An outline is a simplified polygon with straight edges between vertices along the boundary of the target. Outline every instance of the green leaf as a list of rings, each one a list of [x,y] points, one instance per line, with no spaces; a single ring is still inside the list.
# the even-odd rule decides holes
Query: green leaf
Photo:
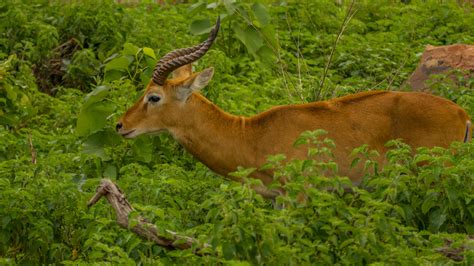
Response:
[[[140,80],[144,87],[146,87],[150,81],[153,71],[153,69],[149,68],[145,70],[140,74]]]
[[[437,209],[437,210],[431,213],[429,219],[430,226],[429,224],[429,226],[431,231],[437,232],[441,226],[445,223],[447,217],[446,214],[443,213],[441,209]]]
[[[111,129],[107,130],[103,130],[90,135],[87,138],[83,144],[83,152],[87,154],[94,154],[100,157],[104,160],[109,160],[110,158],[105,153],[104,148],[117,145],[121,140],[117,133]],[[112,171],[110,168],[108,171]],[[109,174],[112,172],[108,172]]]
[[[86,136],[92,134],[101,130],[106,126],[107,122],[107,118],[116,108],[112,105],[99,102],[92,104],[87,107],[82,109],[77,119],[76,130],[76,136]]]
[[[250,26],[247,27],[247,28],[243,30],[239,27],[235,28],[235,34],[238,39],[244,44],[249,52],[249,53],[254,54],[263,46],[263,40],[259,33],[256,31],[254,27]]]
[[[360,158],[355,158],[351,163],[350,169],[351,168],[352,169],[353,168],[360,162]]]
[[[23,94],[20,99],[20,105],[25,106],[29,106],[31,103],[27,95]]]
[[[274,52],[273,51],[270,47],[266,45],[262,45],[262,46],[257,52],[257,54],[260,60],[264,63],[268,65],[274,65],[276,61],[276,57]]]
[[[235,13],[236,8],[235,4],[235,0],[224,0],[223,3],[224,3],[224,7],[225,7],[228,14],[229,15],[231,15]]]
[[[135,140],[133,145],[132,148],[134,155],[135,158],[140,161],[147,163],[151,161],[152,160],[153,150],[153,145],[151,145],[152,141],[152,137],[148,136],[142,136],[140,137],[139,137]]]
[[[424,161],[429,161],[432,157],[430,155],[426,154],[417,154],[414,159],[414,163],[417,164]]]
[[[237,171],[236,171],[229,173],[229,175],[234,177],[243,178],[247,177],[251,174],[257,169],[255,168],[246,168],[238,167]]]
[[[214,9],[218,6],[218,2],[213,2],[209,4],[205,7],[208,9]]]
[[[5,229],[11,221],[11,217],[7,215],[3,217],[2,220],[2,228]]]
[[[222,247],[222,249],[223,255],[225,259],[229,259],[233,258],[236,251],[235,246],[233,243],[224,243]]]
[[[209,19],[202,19],[200,20],[195,20],[191,23],[190,28],[190,32],[195,35],[199,35],[203,34],[208,33],[210,32],[213,26],[211,24]]]
[[[7,93],[7,98],[11,100],[11,101],[15,101],[17,97],[17,93],[12,86],[8,84],[4,84],[4,87]]]
[[[130,43],[125,43],[122,52],[123,55],[129,55],[133,56],[137,55],[140,50],[140,48]]]
[[[103,173],[104,177],[109,178],[115,179],[117,175],[117,169],[114,165],[110,164],[108,164],[105,168]]]
[[[126,71],[128,68],[128,67],[132,61],[128,58],[123,56],[121,57],[119,57],[112,60],[105,65],[105,71],[114,70]]]
[[[293,145],[294,147],[298,147],[302,145],[307,145],[308,143],[308,142],[307,138],[301,137],[301,136],[297,138]]]
[[[302,169],[301,167],[302,171],[308,170],[306,169],[311,169],[313,166],[314,168],[315,162],[314,160],[304,160],[303,162]]]
[[[149,71],[153,72],[153,70],[156,64],[156,60],[155,60],[150,57],[146,57],[145,60],[146,65],[148,70],[151,70]]]
[[[103,252],[94,250],[94,251],[89,252],[88,254],[88,258],[91,259],[98,259],[103,258],[105,254]]]
[[[91,105],[93,104],[101,101],[107,97],[110,89],[108,86],[97,86],[93,91],[86,95],[84,99],[84,103],[82,107],[82,109],[86,109],[87,108]]]
[[[434,192],[428,192],[421,207],[423,215],[424,214],[426,214],[432,207],[437,206],[437,201],[438,193]]]
[[[252,5],[252,10],[260,25],[258,26],[262,27],[266,26],[270,21],[270,17],[266,9],[263,5],[259,3],[256,3]]]
[[[146,47],[143,48],[143,53],[148,56],[154,58],[152,59],[156,59],[156,56],[153,49]]]
[[[261,35],[264,36],[265,40],[268,42],[266,46],[270,49],[274,57],[275,52],[273,50],[279,49],[279,46],[278,41],[276,37],[277,36],[276,32],[271,24],[270,24],[265,27],[261,28],[260,31]]]
[[[123,71],[115,70],[109,70],[105,72],[104,77],[104,82],[110,82],[116,80],[118,80],[125,76],[126,76]]]
[[[202,1],[198,1],[200,2],[191,5],[188,10],[189,11],[189,15],[192,16],[196,14],[200,13],[205,10],[206,6],[206,3]]]

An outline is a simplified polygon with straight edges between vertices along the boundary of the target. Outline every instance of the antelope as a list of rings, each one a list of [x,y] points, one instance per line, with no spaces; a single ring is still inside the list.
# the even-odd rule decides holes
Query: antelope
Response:
[[[193,47],[178,49],[170,52],[160,59],[155,68],[152,79],[147,86],[143,95],[119,120],[116,126],[117,132],[125,138],[133,138],[143,134],[168,132],[190,153],[217,174],[242,182],[229,174],[239,167],[256,168],[250,177],[260,179],[264,185],[253,187],[257,192],[268,198],[273,198],[282,192],[265,188],[273,181],[272,170],[259,170],[270,154],[285,154],[288,159],[299,159],[307,157],[307,150],[293,147],[294,140],[304,131],[320,129],[324,129],[337,146],[333,149],[334,160],[338,165],[338,175],[349,177],[354,184],[358,184],[362,177],[361,169],[351,167],[350,155],[353,149],[366,143],[381,154],[386,153],[385,143],[392,139],[400,139],[413,147],[449,146],[452,141],[468,141],[471,131],[471,124],[468,115],[461,107],[446,99],[419,92],[369,91],[330,100],[310,103],[278,106],[251,117],[238,116],[226,113],[198,92],[210,82],[214,72],[212,67],[193,74],[191,63],[199,59],[209,50],[217,35],[220,23],[218,19],[207,40]],[[167,78],[173,71],[173,78]]]

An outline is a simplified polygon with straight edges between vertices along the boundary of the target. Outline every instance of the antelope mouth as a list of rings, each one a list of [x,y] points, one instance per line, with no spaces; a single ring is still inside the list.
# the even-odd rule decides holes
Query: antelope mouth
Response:
[[[126,137],[133,137],[130,135],[136,131],[134,130],[132,130],[124,133],[120,133],[122,137],[128,138]]]

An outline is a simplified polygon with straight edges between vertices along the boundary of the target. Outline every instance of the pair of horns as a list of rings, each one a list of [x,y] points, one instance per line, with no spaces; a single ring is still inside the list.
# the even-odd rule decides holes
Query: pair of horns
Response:
[[[209,49],[212,45],[216,37],[220,27],[220,17],[218,17],[216,24],[211,31],[207,40],[199,44],[192,47],[187,48],[183,48],[172,51],[168,53],[160,59],[155,68],[153,75],[153,79],[154,83],[163,86],[169,74],[176,69],[182,66],[193,62],[197,60],[203,56]]]

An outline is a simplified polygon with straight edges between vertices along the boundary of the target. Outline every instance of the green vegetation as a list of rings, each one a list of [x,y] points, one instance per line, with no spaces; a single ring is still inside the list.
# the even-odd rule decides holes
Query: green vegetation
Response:
[[[368,170],[362,186],[344,194],[343,187],[351,185],[346,177],[327,179],[318,174],[319,170],[336,165],[316,159],[329,151],[332,144],[320,131],[305,133],[297,143],[312,147],[309,159],[283,164],[284,155],[271,156],[268,166],[276,168],[275,177],[284,176],[291,180],[285,187],[289,194],[276,200],[286,208],[277,209],[248,187],[232,182],[216,175],[189,155],[169,135],[145,136],[125,141],[114,133],[114,126],[118,118],[141,94],[157,59],[169,50],[194,44],[203,39],[217,17],[222,14],[222,28],[215,45],[195,66],[196,71],[214,65],[216,75],[203,93],[223,109],[236,114],[251,115],[275,105],[325,99],[371,89],[398,89],[414,69],[426,44],[474,43],[473,7],[459,5],[456,1],[413,1],[409,5],[393,1],[362,1],[354,6],[357,11],[337,44],[323,84],[321,78],[350,3],[338,5],[336,1],[264,1],[260,3],[227,1],[161,5],[150,3],[124,5],[109,1],[32,1],[8,0],[0,4],[0,264],[86,264],[104,262],[111,264],[181,264],[280,265],[389,263],[394,264],[474,263],[474,143],[454,143],[450,149],[420,149],[413,155],[410,148],[399,141],[392,141],[387,166],[381,170],[371,159],[375,155],[364,146],[355,151],[354,163],[364,163]],[[179,232],[210,244],[209,255],[199,256],[188,250],[165,250],[117,226],[112,208],[104,200],[88,210],[86,204],[103,177],[114,179],[140,213],[159,227]],[[438,76],[432,81],[435,92],[457,102],[474,115],[474,80],[461,76],[456,84]],[[306,197],[305,204],[296,200],[303,190]],[[245,177],[249,171],[242,170],[234,174]]]

